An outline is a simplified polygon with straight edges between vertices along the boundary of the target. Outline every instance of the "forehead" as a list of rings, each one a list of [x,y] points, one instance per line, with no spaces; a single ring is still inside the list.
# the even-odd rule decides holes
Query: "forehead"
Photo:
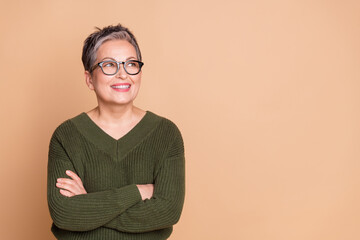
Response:
[[[108,57],[109,58],[113,58],[119,61],[122,60],[132,57],[136,58],[136,51],[134,46],[126,40],[121,40],[118,39],[114,40],[109,40],[103,43],[99,48],[97,52],[97,60],[100,60]]]

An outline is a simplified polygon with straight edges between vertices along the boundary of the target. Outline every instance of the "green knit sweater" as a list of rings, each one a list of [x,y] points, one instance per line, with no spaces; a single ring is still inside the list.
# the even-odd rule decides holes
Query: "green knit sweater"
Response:
[[[167,239],[172,232],[172,226],[178,222],[184,202],[185,188],[185,168],[183,140],[179,131],[175,124],[169,120],[148,111],[139,123],[124,136],[117,140],[108,135],[91,120],[85,112],[62,123],[55,131],[50,141],[48,165],[48,205],[53,222],[51,230],[57,239],[65,240],[76,239],[96,240],[160,240]],[[71,197],[62,196],[56,186],[57,178],[70,178],[65,174],[65,170],[72,170],[81,178],[87,193]],[[153,198],[143,201],[136,185],[136,184],[154,184]]]

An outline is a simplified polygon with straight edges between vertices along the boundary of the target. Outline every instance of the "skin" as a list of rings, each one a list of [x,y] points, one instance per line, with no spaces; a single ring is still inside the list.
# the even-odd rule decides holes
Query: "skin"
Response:
[[[85,71],[85,80],[88,87],[95,92],[98,102],[98,106],[87,113],[90,118],[105,132],[114,139],[119,139],[127,133],[143,118],[146,113],[145,111],[133,105],[133,103],[138,93],[140,86],[142,73],[135,75],[130,75],[126,73],[122,64],[117,74],[110,76],[103,74],[100,67],[95,68],[92,73]],[[102,44],[98,50],[96,63],[109,59],[120,61],[125,61],[129,59],[133,59],[137,60],[136,50],[127,40],[110,40]],[[71,178],[58,178],[56,184],[61,194],[67,197],[72,197],[81,194],[87,194],[87,193],[79,176],[68,169],[65,173]],[[154,187],[153,183],[152,184],[137,185],[138,189],[143,200],[152,198]],[[119,83],[127,83],[131,84],[129,92],[117,92],[110,86]]]

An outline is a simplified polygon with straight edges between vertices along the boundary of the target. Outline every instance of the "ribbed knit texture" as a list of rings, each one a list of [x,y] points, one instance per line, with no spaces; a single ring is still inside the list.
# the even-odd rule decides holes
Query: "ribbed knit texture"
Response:
[[[115,140],[101,129],[84,113],[62,123],[55,131],[50,141],[48,165],[48,204],[53,223],[51,230],[57,239],[66,240],[96,240],[160,240],[167,239],[172,232],[172,226],[178,222],[184,202],[185,186],[185,166],[183,141],[180,132],[173,122],[148,111],[137,125],[119,140]],[[61,195],[56,185],[57,178],[70,178],[65,174],[65,170],[72,170],[81,178],[87,193],[69,198]],[[153,198],[143,201],[136,185],[154,183]]]

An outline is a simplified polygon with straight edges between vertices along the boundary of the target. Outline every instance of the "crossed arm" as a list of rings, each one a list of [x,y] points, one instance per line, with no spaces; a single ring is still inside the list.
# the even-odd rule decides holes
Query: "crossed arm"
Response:
[[[58,178],[57,180],[56,187],[60,188],[59,192],[64,196],[67,197],[71,197],[82,194],[87,194],[87,192],[84,187],[82,181],[79,176],[70,170],[66,170],[66,175],[67,175],[72,179],[66,178]],[[153,184],[145,184],[141,185],[136,185],[140,193],[142,200],[149,199],[153,196],[154,186]]]

